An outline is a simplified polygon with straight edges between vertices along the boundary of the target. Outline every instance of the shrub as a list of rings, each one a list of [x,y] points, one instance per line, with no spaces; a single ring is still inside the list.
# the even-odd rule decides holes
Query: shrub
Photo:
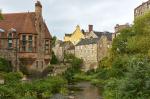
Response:
[[[22,83],[22,82],[17,80],[21,77],[19,77],[17,75],[19,74],[12,74],[15,75],[18,77],[16,77],[17,78],[11,76],[9,73],[7,76],[8,77],[10,81],[10,77],[12,77],[12,79],[17,79],[16,81],[12,81],[9,83],[4,84],[6,85],[1,85],[0,88],[0,99],[50,99],[50,98],[53,94],[60,93],[65,93],[66,91],[66,82],[67,84],[66,80],[65,80],[61,77],[49,77],[42,79],[35,80],[31,82],[26,83]]]
[[[70,57],[70,61],[69,61],[71,65],[71,67],[66,70],[63,75],[65,78],[66,79],[67,79],[69,83],[74,82],[75,78],[74,80],[74,76],[75,74],[80,72],[80,68],[81,68],[83,62],[82,59],[76,58],[75,56],[71,55]]]
[[[20,72],[9,72],[11,73],[7,73],[4,75],[5,83],[14,83],[15,82],[16,83],[20,81],[23,76],[24,75]]]
[[[10,62],[3,58],[0,58],[0,71],[3,72],[11,72],[13,67],[12,66],[10,63]]]
[[[52,58],[50,62],[52,64],[58,64],[59,63],[57,58],[55,54],[54,53],[53,51],[52,53]]]

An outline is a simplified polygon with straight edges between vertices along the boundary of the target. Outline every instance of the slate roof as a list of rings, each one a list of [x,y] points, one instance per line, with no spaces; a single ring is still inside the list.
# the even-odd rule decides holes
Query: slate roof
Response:
[[[93,32],[97,35],[95,36],[101,37],[103,34],[103,32],[99,32],[95,31]]]
[[[61,42],[60,47],[63,47],[67,45],[73,45],[73,43],[69,41],[63,41],[65,42]]]
[[[98,32],[94,31],[94,33],[99,37],[97,38],[101,38],[102,35],[108,37],[106,38],[110,41],[112,41],[112,33],[108,32]]]
[[[105,35],[109,41],[112,41],[112,34],[114,33],[108,33],[110,32],[102,34]]]
[[[85,45],[93,44],[97,44],[97,43],[99,40],[99,38],[93,38],[87,39],[88,38],[84,39],[80,39],[82,40],[77,44],[76,45],[76,46]]]
[[[36,28],[35,25],[35,12],[26,12],[22,13],[13,13],[3,14],[3,20],[0,20],[0,28],[4,29],[7,33],[9,30],[9,29],[13,28],[17,30],[18,33],[33,33],[37,34]],[[45,30],[45,38],[51,38],[50,32],[49,31],[45,23],[44,22]]]

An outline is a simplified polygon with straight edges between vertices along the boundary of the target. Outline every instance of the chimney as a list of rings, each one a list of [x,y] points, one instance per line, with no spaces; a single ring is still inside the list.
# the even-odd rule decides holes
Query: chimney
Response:
[[[35,4],[35,12],[37,16],[41,16],[42,14],[42,6],[40,2],[41,1],[37,1]]]
[[[93,25],[89,25],[89,32],[93,31]]]

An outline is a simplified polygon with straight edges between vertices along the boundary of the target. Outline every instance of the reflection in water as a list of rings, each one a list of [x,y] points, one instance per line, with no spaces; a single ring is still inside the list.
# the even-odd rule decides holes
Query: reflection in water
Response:
[[[52,98],[50,99],[102,99],[102,97],[100,95],[98,88],[92,85],[88,82],[81,82],[75,85],[69,85],[69,96],[66,96],[66,97],[62,95],[58,94],[56,95]]]

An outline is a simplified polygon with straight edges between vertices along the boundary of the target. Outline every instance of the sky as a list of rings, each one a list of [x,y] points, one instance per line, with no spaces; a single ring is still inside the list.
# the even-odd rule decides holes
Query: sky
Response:
[[[48,26],[49,30],[53,36],[55,35],[59,39],[63,39],[65,33],[72,33],[75,29],[77,25],[81,25],[80,26],[81,29],[88,30],[88,25],[91,24],[94,26],[94,30],[97,31],[107,31],[114,32],[114,26],[117,24],[124,24],[128,23],[132,24],[134,19],[134,8],[146,1],[148,0],[38,0],[42,2],[43,10],[43,17]],[[1,9],[3,13],[26,12],[33,12],[35,8],[35,4],[36,0],[0,0],[0,9]]]

